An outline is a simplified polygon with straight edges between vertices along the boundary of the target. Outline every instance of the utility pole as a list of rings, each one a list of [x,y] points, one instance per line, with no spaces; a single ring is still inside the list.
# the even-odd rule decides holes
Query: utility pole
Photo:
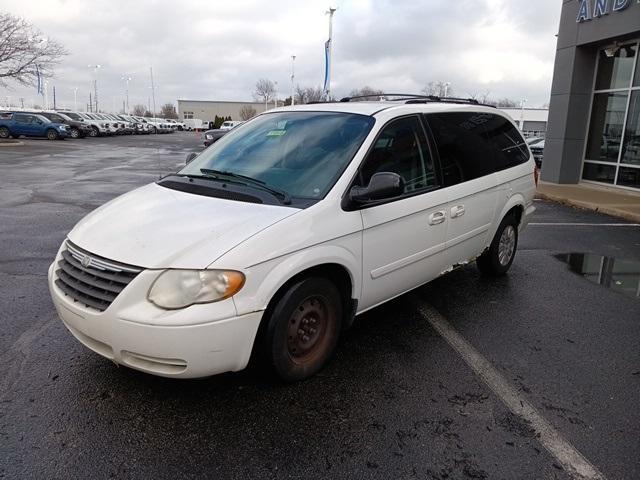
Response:
[[[25,98],[21,97],[19,99],[21,103],[21,108],[24,109],[24,99]]]
[[[89,93],[89,107],[88,111],[90,112],[94,111],[92,110],[93,106],[92,99],[92,95],[90,91]]]
[[[296,56],[292,54],[291,59],[292,57],[291,70],[291,106],[295,106],[294,92],[294,88],[295,68],[295,60]]]
[[[523,133],[524,131],[524,116],[525,106],[528,100],[523,98],[521,101],[521,110],[520,129]]]
[[[155,90],[152,67],[150,67],[150,74],[151,84],[153,103],[153,108],[152,117],[155,117],[156,111],[155,94]]]
[[[53,109],[56,110],[56,89],[54,85],[53,88]]]
[[[328,11],[324,14],[329,14],[329,37],[325,45],[325,59],[326,63],[325,78],[325,82],[324,86],[325,96],[327,99],[330,97],[331,85],[331,73],[332,51],[332,24],[333,16],[337,8],[330,7]]]

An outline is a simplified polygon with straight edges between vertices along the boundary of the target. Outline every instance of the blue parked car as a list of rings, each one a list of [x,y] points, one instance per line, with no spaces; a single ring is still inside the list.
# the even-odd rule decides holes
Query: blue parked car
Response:
[[[22,135],[32,137],[45,137],[50,140],[65,139],[69,134],[69,129],[67,125],[53,122],[43,116],[34,113],[16,112],[2,112],[0,115],[0,138],[8,138],[10,137],[17,138]]]

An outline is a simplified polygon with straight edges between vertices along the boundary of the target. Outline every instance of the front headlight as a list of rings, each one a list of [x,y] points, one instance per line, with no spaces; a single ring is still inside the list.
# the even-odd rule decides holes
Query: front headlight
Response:
[[[207,140],[212,140],[213,138],[214,137],[210,134],[208,134],[206,135],[205,136]]]
[[[149,301],[162,309],[180,309],[195,304],[211,303],[225,299],[237,293],[244,286],[245,277],[241,272],[235,271],[213,270],[167,270],[158,276],[150,288],[148,295]]]

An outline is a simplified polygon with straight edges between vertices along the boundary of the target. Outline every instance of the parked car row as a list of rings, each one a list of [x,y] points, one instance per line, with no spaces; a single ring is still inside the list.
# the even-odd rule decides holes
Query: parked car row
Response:
[[[172,133],[177,130],[184,130],[184,124],[174,120],[158,118],[151,118],[122,114],[78,112],[64,110],[52,111],[26,111],[9,110],[0,112],[0,138],[17,138],[21,136],[40,137],[45,137],[52,140],[68,138],[78,138],[117,135],[147,134],[154,133]]]

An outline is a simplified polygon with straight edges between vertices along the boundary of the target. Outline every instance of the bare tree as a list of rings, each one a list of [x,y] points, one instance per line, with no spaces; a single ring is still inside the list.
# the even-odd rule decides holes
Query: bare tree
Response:
[[[498,107],[514,108],[519,106],[519,102],[516,101],[512,99],[505,97],[500,99],[491,101],[493,100],[488,101],[488,103]]]
[[[153,113],[150,111],[146,109],[145,110],[143,116],[149,118],[149,117],[153,117]]]
[[[489,90],[485,90],[480,92],[476,91],[472,93],[467,94],[469,98],[478,101],[479,103],[486,104],[490,101],[489,98],[490,92]]]
[[[257,112],[255,108],[249,105],[244,105],[240,110],[240,112],[239,112],[241,120],[246,121],[253,117],[257,114]]]
[[[362,98],[355,99],[358,101],[380,100],[382,95],[383,95],[383,91],[381,90],[374,89],[368,86],[365,86],[360,89],[355,89],[350,92],[349,96],[352,97],[361,96]]]
[[[325,94],[321,87],[302,87],[299,85],[297,85],[295,91],[295,102],[298,104],[303,104],[315,102],[322,102],[325,98]]]
[[[170,119],[177,119],[178,117],[175,106],[171,103],[167,103],[161,106],[160,116],[163,118]]]
[[[132,114],[136,116],[144,116],[146,109],[146,108],[144,105],[140,104],[135,104],[132,110]]]
[[[255,99],[267,103],[275,97],[276,91],[274,82],[268,79],[262,78],[264,79],[260,79],[256,82],[255,89],[253,95]]]
[[[41,32],[22,18],[3,12],[0,16],[0,86],[7,86],[7,81],[12,80],[23,85],[32,85],[37,82],[38,72],[44,77],[51,76],[55,65],[68,53],[64,47],[48,37],[44,37]]]
[[[454,92],[453,88],[449,82],[445,82],[439,81],[435,82],[431,81],[420,91],[426,95],[442,97],[452,97]]]

